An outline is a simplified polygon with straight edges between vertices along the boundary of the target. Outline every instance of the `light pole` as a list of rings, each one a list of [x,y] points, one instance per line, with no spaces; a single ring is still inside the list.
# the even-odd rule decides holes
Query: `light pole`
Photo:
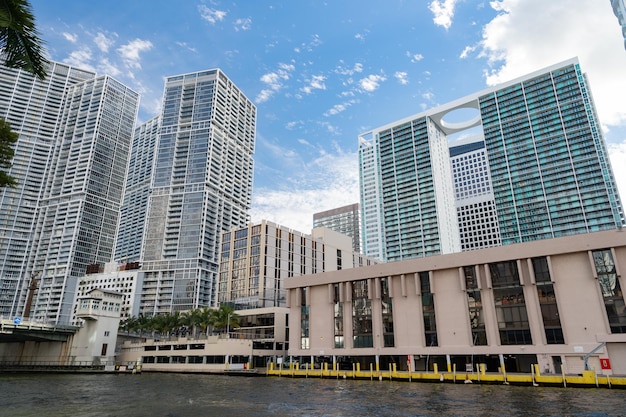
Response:
[[[231,318],[230,312],[227,317],[227,337],[229,340],[229,332],[230,316]]]

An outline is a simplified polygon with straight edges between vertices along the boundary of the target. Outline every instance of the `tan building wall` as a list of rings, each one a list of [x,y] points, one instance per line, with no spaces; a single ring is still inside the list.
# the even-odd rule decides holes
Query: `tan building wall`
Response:
[[[528,363],[539,363],[541,371],[579,373],[585,368],[584,356],[589,353],[588,366],[600,372],[626,375],[626,333],[612,334],[602,293],[591,254],[595,250],[611,248],[618,281],[623,290],[626,282],[622,274],[626,269],[626,231],[616,230],[575,236],[410,260],[290,278],[285,281],[290,309],[290,356],[330,356],[355,358],[393,356],[393,361],[405,366],[418,366],[418,361],[435,356],[444,357],[448,364],[481,356],[484,361],[492,357],[517,359],[519,371],[529,372]],[[501,344],[497,311],[489,264],[514,260],[519,273],[532,340],[531,344]],[[531,260],[537,257],[547,257],[565,344],[548,344],[540,305],[543,295],[539,294]],[[366,279],[372,311],[372,347],[353,347],[351,288],[353,282]],[[474,346],[473,341],[468,298],[463,270],[467,266],[476,266],[482,303],[482,311],[487,339],[487,346]],[[435,304],[437,346],[427,346],[424,326],[422,297],[419,276],[420,272],[429,272],[429,281]],[[389,278],[392,303],[394,347],[384,347],[382,309],[380,286],[381,278]],[[334,290],[337,283],[343,308],[344,348],[334,348]],[[302,349],[302,304],[309,308],[309,347]],[[626,329],[626,314],[623,310],[624,296],[620,290],[616,304],[623,321],[618,323]],[[600,359],[610,359],[611,370],[602,370]],[[302,288],[307,288],[306,300],[302,300]]]

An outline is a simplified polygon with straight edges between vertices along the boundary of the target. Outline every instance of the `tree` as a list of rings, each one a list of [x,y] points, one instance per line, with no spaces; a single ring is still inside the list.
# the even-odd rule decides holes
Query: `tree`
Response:
[[[240,327],[239,320],[240,322],[240,317],[235,313],[233,307],[227,304],[221,304],[218,310],[214,310],[214,327],[217,329],[228,332],[230,328],[236,328]]]
[[[4,61],[4,65],[10,68],[22,69],[31,73],[41,79],[46,78],[47,66],[48,61],[43,57],[43,43],[39,36],[29,2],[26,0],[0,0],[0,49],[2,53]]]
[[[11,131],[9,123],[2,119],[0,119],[0,188],[10,186],[16,186],[16,180],[5,171],[12,167],[12,159],[14,154],[14,150],[12,146],[18,139],[18,134]]]

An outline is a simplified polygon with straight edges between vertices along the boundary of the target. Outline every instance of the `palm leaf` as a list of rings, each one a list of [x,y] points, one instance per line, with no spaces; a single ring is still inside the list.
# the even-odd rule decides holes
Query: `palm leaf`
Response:
[[[43,80],[46,77],[48,61],[43,57],[43,43],[38,34],[35,24],[35,20],[31,10],[30,4],[25,0],[0,0],[0,47],[1,48],[5,66],[12,68],[18,68],[30,72]]]

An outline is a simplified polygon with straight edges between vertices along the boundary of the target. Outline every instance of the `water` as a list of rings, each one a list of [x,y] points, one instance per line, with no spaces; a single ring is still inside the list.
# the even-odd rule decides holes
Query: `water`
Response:
[[[95,417],[108,416],[192,417],[197,416],[227,417],[282,416],[323,417],[351,416],[571,416],[626,416],[626,394],[625,390],[533,387],[522,387],[499,385],[416,383],[384,381],[368,381],[276,378],[181,374],[162,374],[144,373],[140,375],[84,374],[0,374],[0,417],[49,416],[53,417],[76,416]]]

